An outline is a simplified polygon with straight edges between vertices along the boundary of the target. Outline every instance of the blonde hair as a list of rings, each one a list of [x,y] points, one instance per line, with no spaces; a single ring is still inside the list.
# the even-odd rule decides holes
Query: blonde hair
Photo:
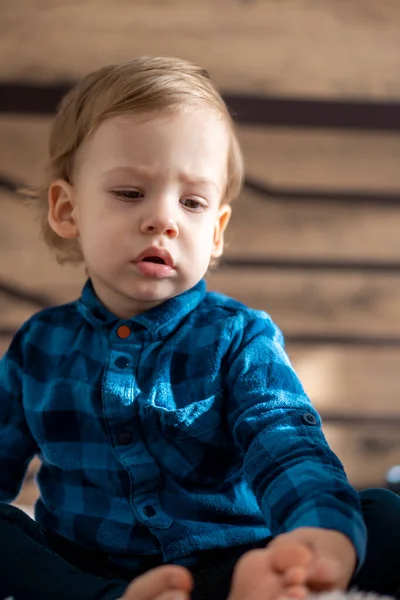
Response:
[[[83,259],[78,240],[63,239],[55,233],[48,223],[48,202],[47,198],[49,185],[55,179],[63,179],[71,183],[75,157],[78,149],[88,137],[106,118],[126,113],[136,113],[176,111],[201,103],[206,103],[215,108],[228,124],[230,135],[230,145],[227,163],[227,182],[222,199],[223,203],[229,203],[239,195],[243,182],[243,159],[235,132],[232,118],[225,103],[211,80],[207,71],[188,61],[171,57],[148,57],[144,56],[123,64],[106,66],[88,75],[66,94],[60,105],[50,135],[46,184],[41,189],[29,191],[28,196],[38,204],[42,235],[45,241],[56,252],[59,262],[79,262]]]

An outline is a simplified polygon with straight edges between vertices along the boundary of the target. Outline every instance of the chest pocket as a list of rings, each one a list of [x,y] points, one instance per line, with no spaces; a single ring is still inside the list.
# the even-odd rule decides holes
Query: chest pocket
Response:
[[[221,427],[223,394],[221,392],[206,399],[196,401],[182,408],[169,409],[152,404],[146,406],[146,416],[152,429],[156,430],[167,438],[178,439],[188,439],[207,438],[207,435],[217,430]]]
[[[148,449],[162,469],[168,472],[174,479],[198,486],[213,485],[223,480],[229,470],[229,466],[235,453],[227,426],[224,407],[224,395],[222,390],[215,395],[203,400],[199,400],[185,407],[169,410],[153,405],[146,406],[146,440]]]

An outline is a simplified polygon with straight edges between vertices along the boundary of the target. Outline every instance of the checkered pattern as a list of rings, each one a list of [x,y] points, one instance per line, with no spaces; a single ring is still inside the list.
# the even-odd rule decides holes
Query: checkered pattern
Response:
[[[138,556],[162,554],[164,561],[184,561],[184,557],[195,556],[199,550],[251,543],[303,525],[337,529],[353,540],[362,561],[365,548],[365,532],[357,494],[349,485],[339,461],[327,446],[317,412],[313,409],[284,351],[281,333],[265,313],[250,309],[222,295],[207,292],[203,280],[194,289],[128,321],[120,321],[100,304],[89,281],[79,301],[42,311],[22,326],[0,364],[0,499],[10,501],[16,496],[29,460],[37,453],[43,461],[38,477],[41,495],[36,507],[36,520],[67,538],[108,553],[117,564],[137,567]]]

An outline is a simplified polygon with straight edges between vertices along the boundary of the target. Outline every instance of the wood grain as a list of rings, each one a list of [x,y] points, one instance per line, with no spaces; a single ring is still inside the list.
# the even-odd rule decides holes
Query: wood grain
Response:
[[[216,0],[183,2],[179,0],[135,1],[88,0],[84,2],[63,2],[59,0],[7,0],[2,3],[0,13],[0,69],[3,78],[34,80],[74,79],[103,64],[116,61],[125,61],[140,54],[177,55],[196,61],[207,67],[218,84],[227,89],[293,95],[387,97],[398,98],[400,94],[400,5],[394,0],[372,0],[341,2],[334,0],[286,0],[241,1],[237,0]]]
[[[400,276],[384,275],[368,275],[349,273],[331,273],[283,272],[258,269],[220,269],[211,273],[208,279],[208,287],[232,297],[253,308],[266,310],[286,334],[312,333],[317,334],[394,336],[400,334]]]

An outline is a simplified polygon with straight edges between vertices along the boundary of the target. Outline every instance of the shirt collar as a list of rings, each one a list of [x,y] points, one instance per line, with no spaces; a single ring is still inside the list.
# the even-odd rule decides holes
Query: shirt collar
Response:
[[[176,325],[180,321],[189,314],[201,303],[205,296],[206,292],[206,282],[202,280],[192,288],[143,313],[138,314],[131,319],[121,320],[111,312],[101,303],[96,294],[93,287],[92,282],[88,280],[83,289],[82,294],[77,303],[77,307],[81,315],[88,321],[97,328],[104,328],[109,329],[119,324],[123,323],[129,325],[132,329],[136,326],[143,327],[148,330],[150,334],[155,335],[162,330],[164,334],[172,330]]]

